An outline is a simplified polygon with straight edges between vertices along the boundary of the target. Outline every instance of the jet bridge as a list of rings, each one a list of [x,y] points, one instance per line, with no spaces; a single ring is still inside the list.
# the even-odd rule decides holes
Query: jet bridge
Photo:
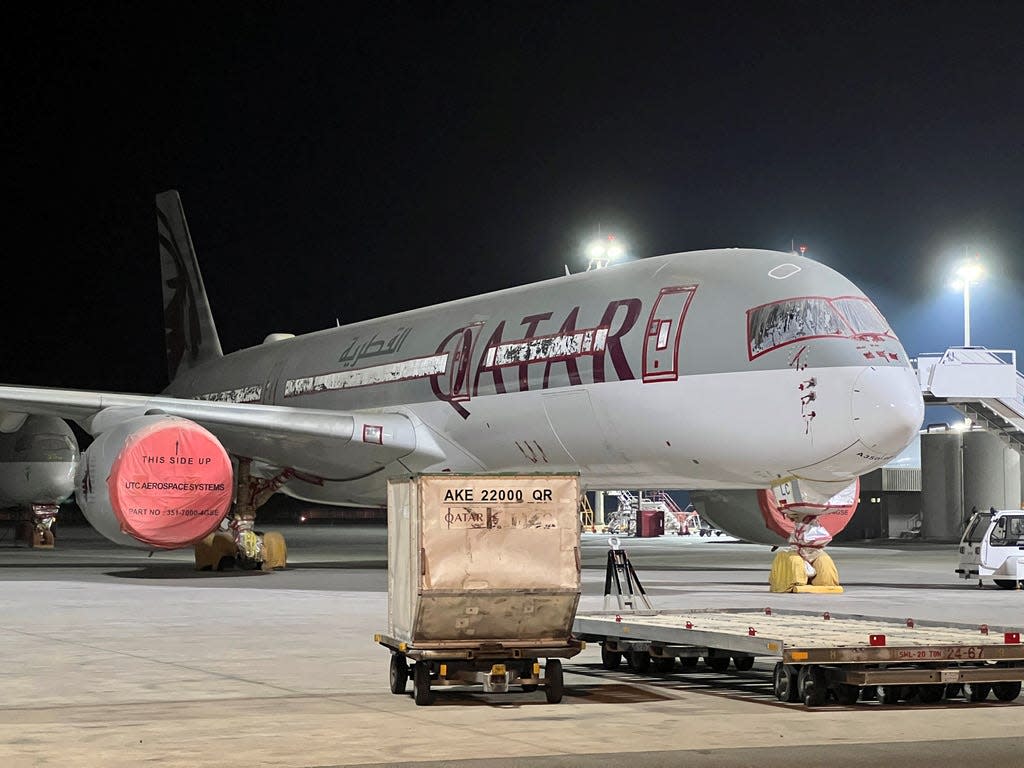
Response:
[[[941,354],[923,354],[917,358],[916,367],[925,403],[933,405],[951,405],[974,422],[994,433],[1018,452],[1024,455],[1024,375],[1017,370],[1016,352],[1012,350],[992,350],[981,347],[951,347]]]

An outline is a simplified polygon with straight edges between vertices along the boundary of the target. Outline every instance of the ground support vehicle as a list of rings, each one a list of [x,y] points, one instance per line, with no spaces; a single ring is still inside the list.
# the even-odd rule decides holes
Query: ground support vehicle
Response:
[[[1024,589],[1024,510],[997,510],[993,508],[986,512],[977,512],[973,514],[963,534],[959,548],[959,565],[955,572],[963,579],[977,579],[979,588],[987,577],[992,579],[996,585],[1004,589]]]
[[[426,705],[433,701],[432,687],[480,684],[490,693],[505,693],[515,687],[528,693],[542,687],[548,702],[557,704],[564,694],[561,659],[574,657],[584,645],[570,634],[580,594],[579,476],[575,475],[461,475],[445,473],[388,481],[388,632],[375,635],[375,641],[391,650],[389,676],[391,692],[402,695],[411,676],[415,704]]]
[[[678,665],[693,668],[701,657],[712,671],[725,672],[731,665],[740,672],[751,669],[756,658],[776,659],[772,686],[778,700],[815,707],[831,701],[850,705],[862,699],[875,698],[883,705],[913,699],[926,704],[959,695],[970,701],[984,701],[991,695],[1003,702],[1018,698],[1024,678],[1024,651],[1020,630],[994,627],[796,611],[736,609],[677,611],[602,612],[577,614],[573,627],[576,638],[602,644],[602,665],[611,670],[625,660],[634,671],[642,673],[652,668],[664,674]]]

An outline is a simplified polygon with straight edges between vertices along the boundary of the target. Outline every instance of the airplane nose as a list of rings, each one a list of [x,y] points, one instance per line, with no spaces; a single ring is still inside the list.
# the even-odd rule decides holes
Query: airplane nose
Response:
[[[852,416],[854,428],[861,442],[879,457],[895,456],[912,442],[923,422],[924,406],[920,387],[912,368],[894,367],[868,367],[854,381],[852,393]]]

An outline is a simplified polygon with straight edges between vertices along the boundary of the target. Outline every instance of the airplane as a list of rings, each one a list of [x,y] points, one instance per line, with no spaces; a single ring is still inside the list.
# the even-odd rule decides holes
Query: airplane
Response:
[[[702,489],[723,494],[719,512],[756,520],[762,505],[791,521],[852,510],[857,477],[886,463],[914,439],[924,416],[921,392],[903,346],[871,301],[843,274],[796,253],[742,248],[707,250],[652,257],[302,335],[272,333],[261,345],[223,354],[179,194],[172,190],[156,196],[169,384],[160,396],[16,386],[0,386],[0,405],[9,420],[24,412],[73,420],[95,438],[78,463],[76,499],[92,525],[116,543],[152,550],[189,546],[229,519],[237,536],[252,531],[258,505],[275,491],[320,504],[378,506],[385,504],[387,479],[419,472],[579,472],[585,489]]]
[[[14,414],[0,420],[0,508],[17,508],[24,511],[33,547],[53,547],[53,524],[57,516],[60,504],[70,498],[75,488],[75,476],[79,455],[79,451],[75,436],[65,421],[57,417]]]

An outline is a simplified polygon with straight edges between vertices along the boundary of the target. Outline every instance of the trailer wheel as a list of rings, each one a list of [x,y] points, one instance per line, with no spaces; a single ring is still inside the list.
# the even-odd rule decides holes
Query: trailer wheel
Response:
[[[1018,581],[1014,580],[995,579],[994,582],[997,586],[1003,589],[1009,590],[1013,590],[1017,589],[1018,585]]]
[[[844,683],[838,683],[835,689],[836,699],[840,705],[848,706],[856,704],[860,695],[860,688],[855,685]]]
[[[390,689],[393,694],[404,694],[406,691],[406,684],[409,677],[408,665],[404,656],[398,653],[393,652],[391,656],[389,674]]]
[[[817,707],[826,704],[828,691],[824,671],[816,665],[806,665],[801,668],[798,677],[798,685],[799,697],[807,707]]]
[[[636,672],[643,674],[649,671],[651,664],[651,657],[647,651],[629,651],[627,657],[627,662],[630,669]]]
[[[778,662],[774,668],[773,679],[773,690],[776,697],[779,701],[789,703],[794,703],[798,701],[797,688],[797,674],[785,666],[782,662]]]
[[[739,671],[747,671],[751,670],[754,664],[754,656],[734,656],[733,661],[735,668]]]
[[[660,673],[670,673],[674,670],[676,661],[675,657],[652,657],[652,663],[655,670]]]
[[[1022,687],[1021,681],[996,682],[992,685],[992,689],[995,696],[999,701],[1011,701],[1015,699],[1020,695]]]
[[[941,701],[945,694],[945,690],[946,686],[942,684],[933,684],[931,685],[919,685],[917,691],[920,702],[926,704],[935,703]]]
[[[679,658],[680,666],[685,669],[691,669],[695,668],[698,664],[699,658],[695,656],[684,656]]]
[[[896,685],[887,685],[883,686],[876,686],[875,692],[876,698],[880,705],[885,706],[895,705],[903,695],[903,687]]]
[[[416,662],[413,666],[413,695],[416,706],[426,706],[433,703],[434,697],[430,687],[430,670],[426,662]]]
[[[711,656],[709,657],[705,657],[705,663],[713,672],[722,673],[727,671],[729,664],[729,656]]]
[[[601,644],[601,656],[602,666],[606,669],[610,670],[618,668],[620,666],[622,659],[622,653],[620,652],[609,649],[606,644]]]
[[[971,702],[980,702],[986,700],[992,688],[991,684],[981,683],[963,683],[963,694],[965,699]]]
[[[563,697],[564,689],[564,685],[562,665],[560,659],[548,659],[545,666],[545,695],[546,699],[549,704],[555,704],[560,703]]]

